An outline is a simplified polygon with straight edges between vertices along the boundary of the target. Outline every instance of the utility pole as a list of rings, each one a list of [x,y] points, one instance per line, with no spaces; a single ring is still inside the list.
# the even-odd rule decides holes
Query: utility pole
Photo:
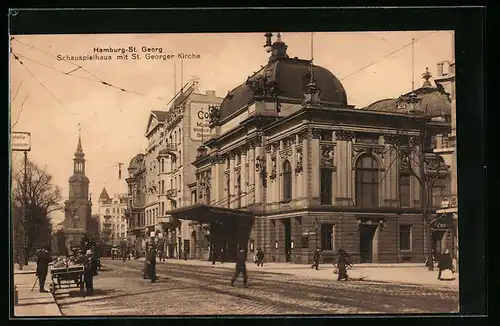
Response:
[[[21,223],[22,227],[21,228],[22,232],[21,233],[21,246],[19,260],[20,260],[19,265],[21,271],[27,258],[27,201],[27,151],[24,151],[24,169],[23,192],[23,213]]]

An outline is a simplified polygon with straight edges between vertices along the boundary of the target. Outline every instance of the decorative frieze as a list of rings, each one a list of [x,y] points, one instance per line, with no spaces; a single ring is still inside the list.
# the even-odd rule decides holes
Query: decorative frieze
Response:
[[[321,148],[321,167],[334,167],[334,151],[335,147],[334,146],[322,145]]]
[[[335,134],[337,140],[346,141],[351,141],[354,137],[354,132],[346,130],[336,130]]]
[[[248,140],[248,144],[249,148],[253,148],[260,147],[262,143],[262,141],[261,136],[255,136]]]
[[[321,139],[321,131],[323,130],[319,129],[312,129],[312,139]]]
[[[307,129],[304,129],[300,130],[297,134],[299,139],[299,143],[300,143],[305,139],[307,139],[308,135],[308,131]]]
[[[282,161],[289,160],[291,160],[292,153],[292,149],[291,146],[280,151],[280,157]]]

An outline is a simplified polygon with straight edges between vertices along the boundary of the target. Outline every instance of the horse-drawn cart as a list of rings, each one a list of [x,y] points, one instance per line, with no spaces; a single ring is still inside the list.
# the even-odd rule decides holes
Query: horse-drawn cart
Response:
[[[51,290],[54,294],[57,286],[58,289],[67,288],[78,288],[82,291],[84,291],[84,279],[83,277],[85,269],[83,265],[75,265],[67,267],[55,267],[51,268],[51,279],[52,277]]]

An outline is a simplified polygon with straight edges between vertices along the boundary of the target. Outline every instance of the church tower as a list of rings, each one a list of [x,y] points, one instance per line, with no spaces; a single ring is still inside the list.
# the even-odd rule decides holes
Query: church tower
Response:
[[[65,204],[65,217],[64,226],[67,236],[66,244],[70,249],[73,245],[79,247],[81,238],[88,232],[87,228],[88,222],[91,216],[91,202],[89,196],[89,180],[85,174],[85,161],[81,141],[81,137],[79,136],[77,148],[73,160],[73,174],[69,179],[69,197]]]

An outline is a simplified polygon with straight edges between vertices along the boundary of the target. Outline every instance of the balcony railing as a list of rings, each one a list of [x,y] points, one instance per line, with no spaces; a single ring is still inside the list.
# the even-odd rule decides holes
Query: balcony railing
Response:
[[[166,197],[170,199],[172,199],[176,197],[177,195],[177,189],[168,189],[166,192]]]

